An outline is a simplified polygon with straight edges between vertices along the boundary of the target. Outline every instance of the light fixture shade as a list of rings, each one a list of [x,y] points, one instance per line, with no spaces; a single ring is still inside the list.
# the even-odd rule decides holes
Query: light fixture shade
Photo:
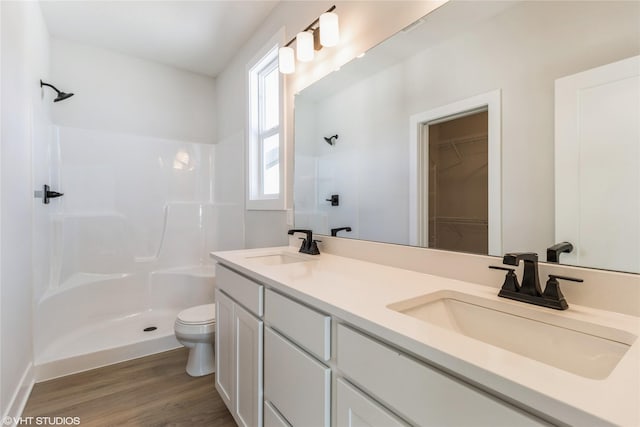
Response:
[[[313,60],[314,56],[314,46],[313,33],[306,31],[297,34],[296,39],[296,45],[297,59],[302,62],[308,62]]]
[[[279,71],[283,74],[291,74],[295,72],[295,65],[294,50],[290,47],[283,47],[279,49],[278,59]]]
[[[319,18],[320,34],[320,43],[325,47],[329,47],[336,46],[339,41],[339,30],[338,15],[332,12],[322,13]]]

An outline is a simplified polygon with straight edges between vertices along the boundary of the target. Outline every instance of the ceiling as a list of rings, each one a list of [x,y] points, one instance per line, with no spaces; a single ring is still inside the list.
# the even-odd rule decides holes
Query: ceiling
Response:
[[[108,49],[213,77],[220,73],[235,54],[267,17],[278,1],[247,1],[243,0],[217,1],[117,1],[41,1],[41,7],[50,35],[55,38],[73,41]]]

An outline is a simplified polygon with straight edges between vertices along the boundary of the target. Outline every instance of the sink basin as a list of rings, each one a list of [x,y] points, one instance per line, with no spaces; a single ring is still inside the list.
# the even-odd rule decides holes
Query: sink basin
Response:
[[[264,265],[278,265],[308,261],[308,259],[290,254],[286,253],[273,253],[275,254],[270,254],[253,256],[247,257],[248,260]]]
[[[440,291],[389,305],[388,308],[414,318],[558,368],[591,379],[604,379],[610,374],[637,337],[628,332],[570,318],[556,314],[529,309],[525,304],[516,304],[491,300],[455,291]]]

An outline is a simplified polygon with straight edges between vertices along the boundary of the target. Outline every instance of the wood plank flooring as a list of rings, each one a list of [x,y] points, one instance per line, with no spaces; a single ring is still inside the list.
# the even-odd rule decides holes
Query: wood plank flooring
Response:
[[[235,422],[215,389],[214,374],[196,378],[187,375],[185,369],[188,353],[186,348],[170,351],[36,384],[33,388],[22,417],[80,417],[80,427],[136,426],[186,426],[236,427]]]

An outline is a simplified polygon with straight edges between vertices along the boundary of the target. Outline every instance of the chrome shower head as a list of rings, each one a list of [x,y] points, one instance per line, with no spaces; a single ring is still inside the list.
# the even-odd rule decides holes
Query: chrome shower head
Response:
[[[50,84],[42,82],[42,80],[40,80],[40,85],[41,87],[46,86],[50,87],[56,91],[58,95],[54,100],[53,102],[58,102],[66,99],[69,98],[75,94],[71,93],[67,93],[59,91],[57,88]]]

